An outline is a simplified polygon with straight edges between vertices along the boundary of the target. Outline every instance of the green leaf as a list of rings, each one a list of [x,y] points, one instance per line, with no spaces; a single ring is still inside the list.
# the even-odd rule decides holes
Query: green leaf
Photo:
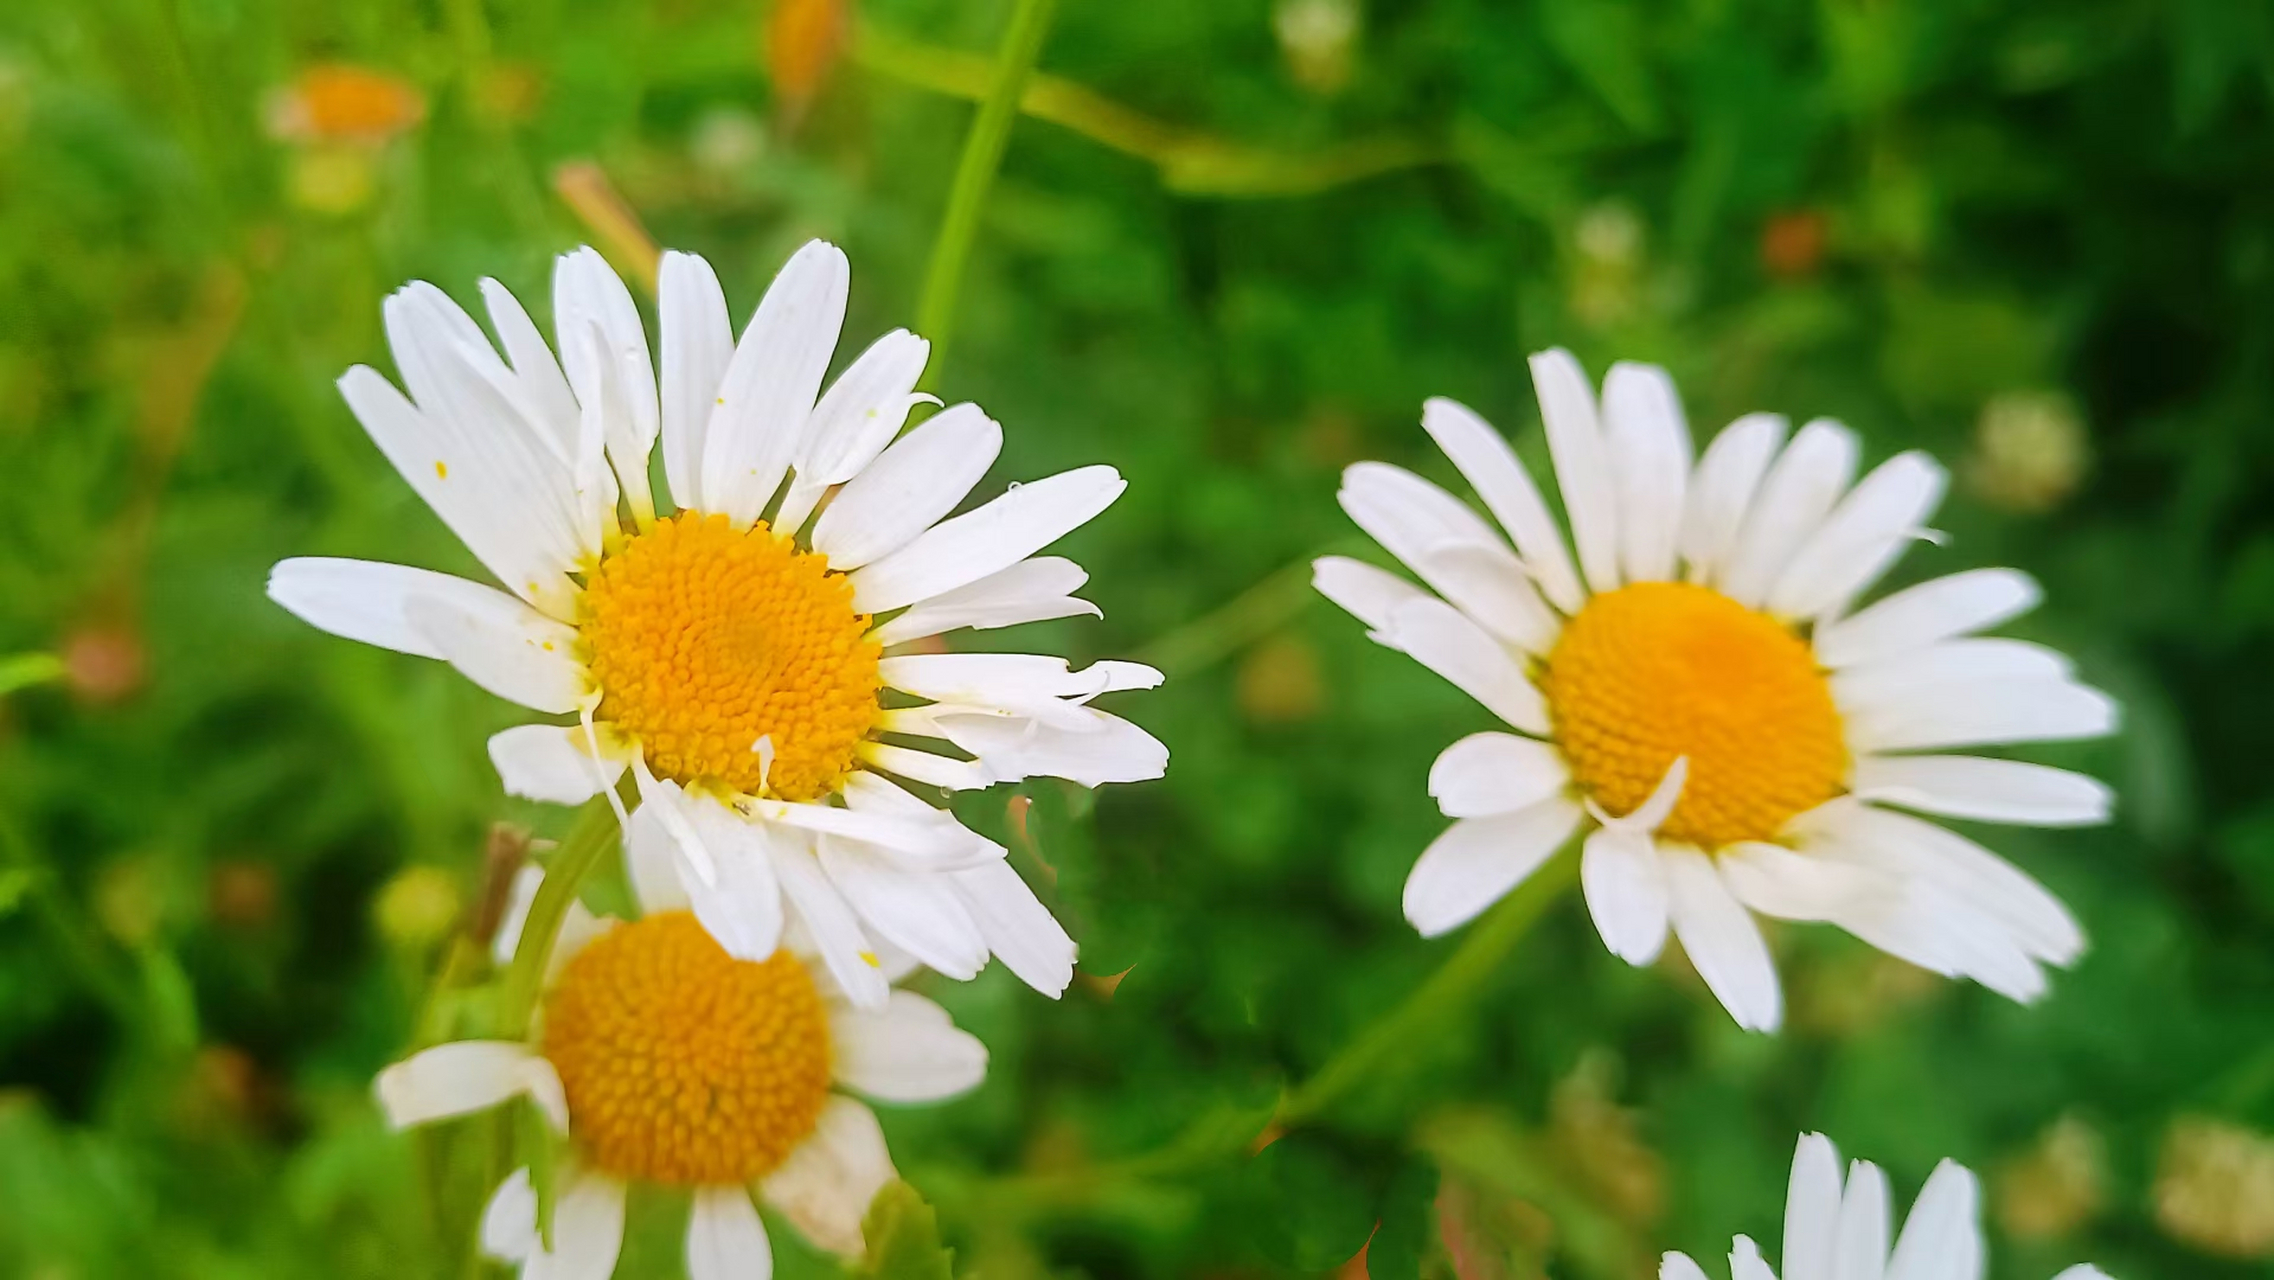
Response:
[[[1246,1170],[1246,1182],[1255,1204],[1252,1228],[1258,1246],[1276,1263],[1297,1271],[1314,1272],[1329,1270],[1352,1257],[1364,1246],[1376,1223],[1375,1204],[1367,1180],[1346,1156],[1321,1134],[1305,1132],[1286,1135],[1256,1156]]]
[[[913,1186],[903,1181],[892,1182],[879,1191],[862,1223],[866,1247],[865,1260],[855,1274],[879,1280],[951,1280],[953,1253],[941,1244],[936,1212]]]
[[[199,1018],[192,983],[173,953],[163,946],[151,945],[141,949],[138,954],[148,1019],[148,1029],[159,1046],[172,1051],[185,1051],[195,1046],[199,1036]]]
[[[1431,1214],[1440,1177],[1434,1164],[1417,1157],[1410,1157],[1398,1166],[1385,1192],[1379,1211],[1379,1223],[1367,1247],[1366,1267],[1369,1280],[1418,1280],[1431,1226]]]
[[[64,663],[55,655],[44,652],[29,652],[0,657],[0,696],[22,688],[59,679],[67,672]]]
[[[40,872],[28,867],[0,868],[0,918],[15,912],[37,885]]]

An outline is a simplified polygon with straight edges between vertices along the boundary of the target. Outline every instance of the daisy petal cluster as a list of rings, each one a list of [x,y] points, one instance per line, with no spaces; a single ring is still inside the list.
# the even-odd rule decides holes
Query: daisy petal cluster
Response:
[[[529,1168],[518,1169],[497,1188],[481,1218],[481,1243],[489,1255],[521,1266],[521,1276],[609,1276],[622,1246],[627,1192],[635,1184],[683,1189],[692,1197],[684,1251],[691,1280],[723,1280],[771,1274],[772,1251],[752,1193],[819,1247],[850,1257],[862,1253],[861,1221],[877,1191],[896,1177],[877,1118],[861,1098],[896,1104],[930,1102],[968,1091],[984,1078],[987,1050],[930,1000],[896,989],[878,1009],[860,1008],[817,959],[802,929],[784,930],[789,946],[759,961],[734,958],[696,921],[667,847],[642,842],[629,857],[639,919],[600,919],[573,902],[548,959],[544,999],[528,1042],[463,1040],[431,1047],[382,1072],[375,1089],[389,1120],[399,1128],[464,1115],[528,1097],[568,1143],[556,1170],[550,1232],[540,1230],[539,1198]],[[511,956],[541,873],[528,868],[498,943],[500,959]],[[903,961],[884,968],[889,977],[913,967]]]
[[[1002,429],[974,404],[952,405],[904,433],[930,347],[906,330],[885,334],[824,386],[846,308],[850,267],[837,247],[813,241],[789,259],[737,340],[716,274],[701,257],[667,253],[659,272],[659,360],[627,287],[591,248],[560,257],[554,276],[552,343],[502,285],[482,281],[490,334],[434,285],[414,282],[387,300],[383,318],[403,387],[362,366],[340,379],[345,398],[382,452],[505,589],[396,564],[299,558],[275,566],[269,594],[307,622],[352,639],[448,662],[487,691],[557,719],[500,732],[489,750],[509,792],[562,804],[609,796],[629,772],[648,834],[670,848],[694,914],[737,960],[767,961],[795,921],[847,996],[865,1008],[884,1005],[888,988],[864,928],[947,975],[968,979],[994,955],[1035,988],[1055,997],[1070,982],[1075,946],[989,841],[900,785],[961,790],[1048,775],[1091,786],[1159,777],[1167,751],[1139,727],[1091,704],[1101,695],[1158,684],[1158,671],[1110,661],[1079,670],[1046,655],[902,652],[945,633],[1095,613],[1077,564],[1038,552],[1106,509],[1126,487],[1112,467],[1090,466],[1021,485],[956,515],[1000,453]],[[649,480],[659,450],[664,494]]]
[[[2068,910],[2032,878],[1931,817],[2046,826],[2100,823],[2111,809],[2108,789],[2084,775],[1962,749],[2097,736],[2114,728],[2115,704],[2077,679],[2064,656],[2035,644],[1980,634],[2035,605],[2038,587],[2011,569],[1960,572],[1864,602],[1911,542],[1937,537],[1926,525],[1945,488],[1946,472],[1922,452],[1899,453],[1857,480],[1858,438],[1841,424],[1754,414],[1731,423],[1697,456],[1676,390],[1662,369],[1618,363],[1596,393],[1573,356],[1553,349],[1531,360],[1569,537],[1506,439],[1454,401],[1430,400],[1422,423],[1499,524],[1413,472],[1371,461],[1349,467],[1339,496],[1346,513],[1427,586],[1344,557],[1316,562],[1317,589],[1365,623],[1373,640],[1406,653],[1474,698],[1509,728],[1456,741],[1432,767],[1428,787],[1453,825],[1421,855],[1404,889],[1405,915],[1426,936],[1466,924],[1579,835],[1587,906],[1608,949],[1635,965],[1655,960],[1670,934],[1741,1026],[1770,1031],[1781,1023],[1782,992],[1755,915],[1831,923],[1909,962],[2029,1001],[2047,989],[2042,966],[2072,963],[2085,943]]]
[[[1896,1234],[1890,1230],[1890,1191],[1884,1172],[1869,1161],[1854,1161],[1843,1178],[1836,1147],[1820,1133],[1800,1138],[1790,1178],[1779,1271],[1770,1267],[1754,1240],[1736,1236],[1730,1255],[1730,1280],[1807,1280],[1983,1280],[1987,1256],[1979,1223],[1979,1185],[1971,1171],[1949,1160],[1940,1162]],[[1706,1272],[1688,1254],[1669,1252],[1662,1259],[1659,1280],[1706,1280]],[[2054,1280],[2109,1280],[2105,1273],[2088,1263],[2063,1270]]]

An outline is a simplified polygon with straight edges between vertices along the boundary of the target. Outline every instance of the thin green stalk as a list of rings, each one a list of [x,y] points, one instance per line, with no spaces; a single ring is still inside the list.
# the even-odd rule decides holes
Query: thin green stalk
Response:
[[[571,831],[546,866],[545,875],[531,905],[512,960],[499,986],[496,1035],[499,1039],[520,1040],[528,1034],[552,947],[562,922],[584,879],[617,844],[618,823],[605,795],[586,802]]]
[[[1468,930],[1459,947],[1421,987],[1340,1050],[1318,1072],[1286,1095],[1275,1120],[1280,1127],[1294,1127],[1314,1118],[1380,1072],[1384,1065],[1403,1055],[1435,1025],[1464,1009],[1547,909],[1577,878],[1579,858],[1559,854],[1517,887]]]
[[[932,357],[922,385],[932,385],[947,353],[957,297],[984,203],[1000,163],[1027,84],[1054,15],[1055,0],[1019,0],[995,58],[992,82],[966,137],[917,308],[917,331],[932,342]]]

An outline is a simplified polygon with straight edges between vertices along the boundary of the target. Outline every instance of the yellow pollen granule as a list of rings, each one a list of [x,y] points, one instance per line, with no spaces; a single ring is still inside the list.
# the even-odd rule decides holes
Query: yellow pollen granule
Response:
[[[734,528],[724,516],[685,513],[659,521],[601,562],[583,594],[579,631],[589,649],[588,668],[604,694],[595,715],[641,743],[653,772],[684,784],[713,779],[736,791],[758,793],[763,779],[772,793],[790,801],[809,801],[831,792],[855,763],[855,751],[878,717],[879,646],[863,637],[870,620],[853,610],[851,584],[817,553],[803,552],[761,522],[746,531]],[[755,746],[762,737],[772,740],[771,771]]]
[[[595,1166],[619,1177],[669,1185],[721,1185],[749,1182],[774,1170],[813,1130],[828,1095],[831,1076],[827,1011],[806,968],[785,950],[760,963],[732,959],[688,912],[667,912],[614,928],[568,962],[545,1006],[541,1049],[560,1075],[568,1100],[572,1136]]]
[[[1741,841],[1773,839],[1791,817],[1836,796],[1845,777],[1847,754],[1842,727],[1826,680],[1805,641],[1783,624],[1702,586],[1658,582],[1637,584],[1593,597],[1569,623],[1548,658],[1541,681],[1556,736],[1581,790],[1609,814],[1625,815],[1646,801],[1677,757],[1688,757],[1687,780],[1676,808],[1660,830],[1666,838],[1712,848]]]

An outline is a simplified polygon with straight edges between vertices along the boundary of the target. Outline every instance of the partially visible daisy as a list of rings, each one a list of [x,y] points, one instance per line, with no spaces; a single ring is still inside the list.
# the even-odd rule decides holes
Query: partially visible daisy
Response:
[[[1972,1172],[1945,1159],[1929,1178],[1890,1247],[1890,1196],[1885,1173],[1868,1161],[1854,1161],[1843,1181],[1836,1147],[1820,1133],[1800,1138],[1789,1185],[1780,1264],[1782,1280],[1982,1280],[1987,1259],[1979,1222],[1979,1186]],[[1731,1280],[1778,1280],[1780,1272],[1771,1269],[1750,1237],[1736,1236],[1730,1256]],[[1662,1259],[1659,1280],[1706,1280],[1706,1272],[1686,1254],[1669,1252]],[[2054,1280],[2109,1280],[2096,1266],[2081,1264],[2066,1269]]]
[[[1975,636],[2036,603],[2036,584],[2010,569],[1959,572],[1853,607],[1923,529],[1945,486],[1945,472],[1922,452],[1901,453],[1852,484],[1859,442],[1844,426],[1818,419],[1794,434],[1771,414],[1739,418],[1693,463],[1691,437],[1671,380],[1654,366],[1614,365],[1598,401],[1571,355],[1552,349],[1531,361],[1576,556],[1509,444],[1472,412],[1445,398],[1428,401],[1422,423],[1506,530],[1507,538],[1449,493],[1404,469],[1368,461],[1347,469],[1339,498],[1349,515],[1435,592],[1345,557],[1317,561],[1316,587],[1368,625],[1373,639],[1410,655],[1478,700],[1516,732],[1481,732],[1448,747],[1431,769],[1429,789],[1453,824],[1419,859],[1404,889],[1406,917],[1431,937],[1470,921],[1584,830],[1581,884],[1608,949],[1637,965],[1657,958],[1671,929],[1710,988],[1743,1027],[1772,1031],[1782,1020],[1781,988],[1753,913],[1833,923],[1904,960],[2030,1001],[2046,989],[2040,964],[2068,965],[2084,944],[2070,913],[2036,882],[1965,837],[1906,813],[2047,826],[2098,823],[2109,815],[2110,792],[2093,778],[2019,761],[1939,752],[1976,745],[2094,737],[2114,728],[2114,703],[2075,680],[2065,657],[2032,643]]]
[[[974,1088],[984,1077],[987,1050],[933,1002],[897,989],[879,1010],[857,1008],[791,930],[792,944],[762,960],[734,959],[695,921],[670,861],[669,839],[650,815],[634,815],[629,845],[633,885],[643,914],[632,922],[595,917],[573,902],[548,961],[545,995],[529,1042],[458,1041],[429,1048],[381,1072],[375,1090],[391,1124],[402,1127],[473,1113],[528,1096],[568,1142],[559,1162],[549,1239],[539,1228],[537,1195],[526,1167],[497,1188],[482,1217],[481,1241],[488,1254],[520,1265],[523,1278],[610,1275],[622,1243],[626,1194],[633,1183],[688,1190],[693,1200],[684,1248],[692,1280],[734,1280],[771,1274],[771,1250],[752,1192],[818,1246],[854,1258],[862,1252],[861,1221],[877,1191],[896,1177],[876,1116],[854,1093],[888,1103],[934,1102]],[[518,943],[520,920],[511,918],[497,940],[501,962]],[[525,870],[514,915],[525,915],[538,872]]]
[[[822,392],[846,304],[850,268],[838,248],[816,240],[789,260],[737,343],[716,276],[700,257],[668,253],[660,266],[660,377],[629,290],[591,248],[561,257],[553,281],[558,360],[524,310],[495,280],[481,285],[498,346],[439,288],[416,281],[386,301],[385,326],[408,397],[371,368],[354,367],[339,382],[347,402],[397,469],[512,594],[443,574],[379,562],[295,558],[275,566],[269,594],[306,621],[345,637],[449,662],[485,689],[536,711],[577,719],[504,730],[489,747],[509,792],[564,804],[609,795],[627,768],[677,846],[695,913],[734,957],[761,961],[776,951],[786,917],[800,918],[828,967],[857,1004],[882,1005],[887,987],[856,920],[949,977],[971,978],[993,954],[1029,984],[1055,997],[1070,982],[1075,946],[990,843],[887,778],[955,790],[1048,775],[1091,786],[1160,776],[1167,751],[1139,727],[1090,705],[1097,695],[1158,684],[1158,671],[1107,661],[1079,671],[1047,655],[900,652],[945,633],[1100,612],[1074,595],[1087,577],[1072,561],[1034,554],[1104,510],[1126,486],[1111,466],[1091,466],[1029,483],[950,518],[998,456],[1002,430],[973,404],[956,404],[901,436],[929,344],[902,329],[881,337]],[[650,490],[650,460],[659,443],[672,512]]]

